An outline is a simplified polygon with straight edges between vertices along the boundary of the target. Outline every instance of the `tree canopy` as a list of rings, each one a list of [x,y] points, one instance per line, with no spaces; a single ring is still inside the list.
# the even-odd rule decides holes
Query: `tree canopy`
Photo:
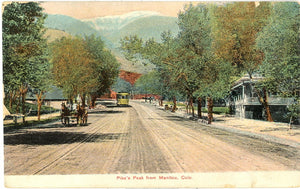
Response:
[[[113,83],[118,74],[119,64],[113,55],[109,51],[104,48],[104,44],[100,37],[90,36],[86,36],[84,39],[79,37],[71,38],[63,38],[52,43],[51,48],[51,52],[52,58],[54,79],[55,79],[57,85],[63,89],[65,95],[71,100],[80,95],[84,104],[86,95],[98,96],[106,92]]]
[[[111,88],[113,91],[118,92],[128,92],[132,91],[132,85],[128,82],[124,80],[119,77],[118,77],[115,82]]]
[[[248,73],[252,82],[252,74],[257,72],[264,76],[263,80],[251,85],[252,89],[256,92],[268,116],[268,120],[272,121],[268,103],[268,92],[277,92],[283,96],[292,97],[299,99],[300,73],[299,69],[300,61],[300,5],[296,2],[234,2],[221,5],[187,4],[178,15],[179,34],[175,37],[168,31],[162,32],[160,43],[153,39],[143,40],[138,36],[128,36],[121,39],[121,48],[126,58],[133,61],[150,62],[156,66],[155,70],[143,76],[137,82],[134,89],[140,92],[153,93],[172,98],[176,104],[176,97],[186,97],[192,106],[195,97],[208,99],[210,108],[213,108],[212,99],[223,98],[228,95],[231,85],[236,78]],[[83,37],[65,37],[53,42],[48,46],[43,35],[45,31],[44,22],[46,16],[39,4],[34,2],[22,3],[12,2],[4,7],[3,14],[3,75],[4,89],[10,100],[11,105],[14,101],[19,106],[21,99],[23,104],[23,114],[25,113],[24,102],[29,87],[34,88],[40,103],[52,79],[56,85],[62,88],[66,97],[71,100],[79,96],[84,103],[87,95],[94,99],[104,93],[116,82],[115,88],[128,90],[129,86],[121,80],[117,80],[120,65],[110,51],[106,47],[101,38],[93,35]]]
[[[193,6],[188,4],[183,11],[178,15],[179,19],[178,23],[180,31],[178,36],[174,37],[168,32],[162,33],[162,42],[158,43],[151,39],[145,42],[136,36],[126,37],[120,42],[127,58],[134,59],[142,58],[155,64],[159,73],[157,80],[162,80],[169,89],[185,95],[189,100],[191,107],[193,104],[193,99],[194,95],[204,96],[212,98],[224,97],[224,91],[228,92],[229,88],[228,76],[230,76],[229,71],[225,72],[224,64],[216,59],[213,50],[212,52],[211,23],[210,17],[211,11],[207,6],[203,5]]]
[[[252,74],[256,72],[260,69],[266,71],[261,71],[265,76],[269,75],[265,81],[270,80],[279,81],[273,88],[281,86],[281,90],[292,92],[299,90],[299,71],[295,71],[299,64],[299,5],[296,3],[289,3],[251,2],[235,2],[217,6],[215,5],[205,5],[201,4],[194,6],[190,4],[186,5],[183,11],[178,14],[178,20],[179,32],[178,36],[174,37],[168,32],[162,33],[162,43],[157,42],[152,39],[144,41],[137,36],[130,36],[126,37],[121,40],[121,45],[125,55],[128,59],[135,60],[143,59],[156,65],[158,73],[156,80],[164,81],[165,86],[182,94],[186,94],[187,97],[192,98],[193,96],[206,97],[212,102],[212,99],[224,98],[229,94],[232,83],[238,78],[248,73],[252,81]],[[263,86],[258,84],[252,86],[258,95],[260,101],[264,106],[268,116],[268,120],[272,121],[268,103],[268,93],[270,89]],[[285,66],[280,76],[275,74],[281,70],[279,68]],[[280,78],[285,79],[279,82]]]
[[[260,73],[266,78],[259,84],[269,89],[270,91],[279,93],[283,96],[299,96],[300,86],[300,37],[300,5],[296,2],[279,2],[274,4],[267,24],[259,34],[256,40],[258,49],[261,49],[264,54],[264,61],[260,68]]]
[[[46,39],[42,38],[45,31],[44,22],[46,15],[42,12],[43,10],[37,2],[21,3],[13,2],[4,7],[2,27],[3,37],[3,75],[4,89],[7,95],[9,93],[10,103],[10,107],[15,98],[22,99],[22,112],[25,116],[25,100],[28,89],[29,86],[37,88],[42,87],[39,82],[42,78],[48,66],[47,55],[47,46]],[[19,100],[16,101],[19,105]]]
[[[270,2],[259,2],[259,6],[256,5],[255,2],[237,2],[233,3],[229,3],[224,6],[216,7],[212,16],[212,24],[213,30],[212,34],[214,42],[213,45],[214,50],[217,56],[222,59],[229,62],[238,69],[239,72],[247,72],[251,75],[255,69],[256,70],[261,63],[263,59],[263,54],[256,48],[255,43],[256,37],[258,32],[262,30],[270,13]]]
[[[39,80],[36,73],[42,71],[40,65],[46,62],[45,52],[46,46],[46,41],[43,37],[44,27],[43,23],[46,16],[42,11],[42,9],[36,2],[24,3],[18,3],[14,2],[5,6],[3,14],[3,25],[2,29],[3,33],[3,63],[4,83],[7,88],[13,88],[18,87],[23,84],[32,84]]]

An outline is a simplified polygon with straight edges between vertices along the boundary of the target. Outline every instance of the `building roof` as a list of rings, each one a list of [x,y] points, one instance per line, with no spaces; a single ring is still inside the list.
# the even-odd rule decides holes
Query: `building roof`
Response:
[[[142,76],[142,74],[133,72],[126,71],[124,70],[120,70],[119,77],[124,80],[128,82],[133,86],[137,79]]]
[[[245,74],[245,75],[233,83],[235,84],[232,85],[232,89],[234,89],[240,86],[244,83],[249,83],[251,80],[249,76],[249,74]],[[252,77],[252,82],[254,82],[254,83],[258,81],[263,79],[264,77],[258,74],[253,74]]]

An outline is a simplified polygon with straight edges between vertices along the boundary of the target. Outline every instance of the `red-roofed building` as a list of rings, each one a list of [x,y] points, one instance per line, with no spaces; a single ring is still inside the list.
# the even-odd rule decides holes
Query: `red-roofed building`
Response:
[[[139,78],[143,75],[142,74],[133,72],[126,71],[124,70],[120,70],[119,77],[124,80],[128,82],[133,86],[134,84],[137,80]],[[110,92],[100,97],[100,98],[105,99],[115,99],[116,97],[116,92],[110,89]]]
[[[141,77],[142,75],[143,74],[131,72],[123,70],[120,70],[119,77],[124,80],[128,82],[133,86],[137,79]]]

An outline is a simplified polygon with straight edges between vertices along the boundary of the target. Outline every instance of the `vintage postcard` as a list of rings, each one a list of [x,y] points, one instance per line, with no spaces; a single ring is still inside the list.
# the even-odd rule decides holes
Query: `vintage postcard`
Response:
[[[299,2],[239,1],[81,1],[3,1],[2,6],[2,54],[3,96],[2,100],[3,124],[3,187],[10,188],[58,188],[171,188],[280,187],[300,187],[300,71]]]

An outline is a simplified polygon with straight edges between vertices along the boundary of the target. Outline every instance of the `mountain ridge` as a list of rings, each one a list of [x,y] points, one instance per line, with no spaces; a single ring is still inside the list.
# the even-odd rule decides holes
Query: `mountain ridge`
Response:
[[[117,15],[100,17],[85,19],[80,20],[82,21],[89,24],[91,26],[92,26],[98,30],[113,30],[120,29],[130,23],[141,18],[143,18],[152,16],[157,15],[161,15],[161,14],[157,12],[147,11],[135,11],[125,14],[121,15]],[[99,28],[99,24],[103,24],[105,26],[100,27]]]
[[[176,36],[179,30],[176,17],[171,17],[162,15],[156,12],[146,11],[136,11],[129,14],[112,16],[107,17],[104,19],[95,18],[93,19],[84,19],[80,20],[69,16],[56,14],[57,15],[53,15],[49,14],[45,21],[45,26],[51,29],[60,30],[74,36],[79,35],[83,36],[87,35],[91,35],[100,36],[105,43],[106,47],[113,53],[121,64],[121,69],[128,71],[140,73],[146,73],[151,70],[156,66],[148,64],[149,65],[145,66],[140,62],[136,63],[131,62],[125,59],[120,50],[120,39],[126,36],[133,35],[137,35],[145,40],[152,38],[159,42],[161,38],[161,33],[165,31],[171,31]],[[110,25],[110,29],[103,29],[105,25]],[[92,23],[90,22],[97,19],[97,22]],[[55,32],[56,34],[59,32]]]

